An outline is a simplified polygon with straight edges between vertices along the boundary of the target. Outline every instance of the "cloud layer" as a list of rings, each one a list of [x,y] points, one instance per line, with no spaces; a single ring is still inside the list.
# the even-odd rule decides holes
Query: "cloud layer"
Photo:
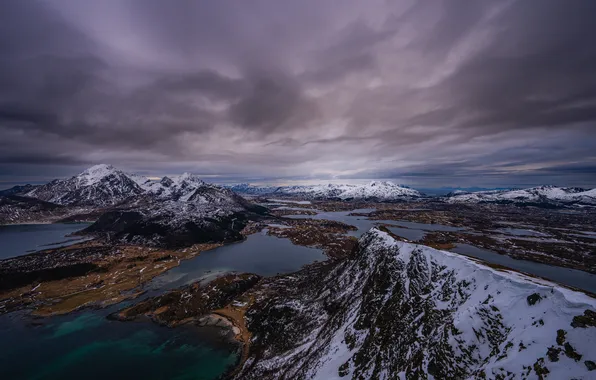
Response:
[[[0,183],[40,180],[73,173],[90,164],[104,162],[155,176],[187,170],[225,180],[279,181],[390,178],[416,186],[519,186],[547,183],[596,187],[596,46],[591,39],[596,35],[596,3],[588,0],[571,1],[546,0],[539,3],[524,1],[342,1],[341,6],[332,1],[209,1],[109,0],[98,2],[72,0],[0,1]]]

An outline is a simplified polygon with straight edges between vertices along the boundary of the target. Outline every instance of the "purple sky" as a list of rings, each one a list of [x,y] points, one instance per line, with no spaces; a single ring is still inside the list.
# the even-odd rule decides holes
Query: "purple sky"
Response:
[[[88,166],[101,162],[153,176],[191,171],[213,181],[292,183],[333,180],[343,182],[383,178],[418,187],[461,186],[528,186],[540,184],[596,187],[596,0],[493,1],[356,1],[302,1],[4,0],[0,2],[0,188],[75,174]]]

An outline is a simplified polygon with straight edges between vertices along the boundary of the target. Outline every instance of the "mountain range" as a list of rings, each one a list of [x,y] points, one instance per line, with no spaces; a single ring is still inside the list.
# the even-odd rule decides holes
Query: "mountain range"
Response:
[[[458,190],[441,196],[429,196],[417,190],[385,181],[374,181],[364,185],[338,185],[332,184],[301,186],[266,186],[262,187],[245,184],[233,185],[228,187],[238,193],[254,196],[283,196],[310,199],[363,200],[376,201],[406,201],[431,200],[452,203],[494,203],[558,207],[562,206],[587,205],[596,205],[596,189],[586,190],[581,188],[571,187],[541,186],[525,189],[510,189],[475,191],[474,192]]]
[[[423,197],[423,194],[416,190],[387,181],[374,181],[363,185],[339,184],[325,184],[317,185],[266,187],[259,187],[246,184],[242,184],[230,186],[229,188],[241,194],[277,196],[290,196],[310,199],[367,200],[378,200],[382,201],[391,200],[413,200]]]
[[[158,181],[152,181],[142,176],[126,173],[111,166],[103,164],[94,166],[71,178],[54,180],[44,185],[23,187],[24,192],[17,192],[14,188],[0,195],[0,221],[7,223],[27,222],[46,215],[67,217],[84,212],[93,212],[95,222],[83,232],[101,235],[112,240],[143,245],[177,247],[212,241],[231,241],[241,239],[240,231],[249,219],[266,210],[249,202],[229,189],[207,183],[188,172],[172,178],[165,177]]]
[[[555,204],[564,204],[571,205],[573,204],[596,205],[596,189],[587,190],[580,188],[568,187],[541,186],[525,189],[484,191],[472,192],[455,191],[444,198],[449,202],[454,203],[517,203],[540,204],[548,203]]]
[[[524,189],[477,191],[455,191],[443,196],[428,196],[414,189],[387,181],[373,181],[364,185],[342,184],[329,184],[294,186],[258,186],[247,184],[241,184],[222,186],[206,183],[196,176],[186,172],[180,176],[164,177],[158,181],[151,180],[146,177],[121,171],[110,165],[100,164],[89,168],[81,173],[68,179],[57,179],[43,185],[31,185],[17,186],[0,192],[0,196],[20,196],[37,199],[59,205],[101,207],[111,207],[145,196],[157,200],[201,203],[205,205],[216,203],[226,203],[233,193],[252,196],[289,197],[324,200],[406,201],[431,200],[453,203],[495,203],[546,206],[569,206],[596,205],[596,189],[587,190],[579,188],[569,187],[542,186]]]

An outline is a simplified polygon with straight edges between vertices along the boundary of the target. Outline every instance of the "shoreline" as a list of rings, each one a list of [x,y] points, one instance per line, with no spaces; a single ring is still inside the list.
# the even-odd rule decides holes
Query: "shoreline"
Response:
[[[37,269],[33,266],[30,273],[40,273],[36,276],[51,276],[52,266],[64,262],[65,266],[58,266],[63,272],[85,263],[89,269],[86,273],[71,275],[67,272],[56,278],[50,278],[46,281],[34,281],[24,285],[11,287],[0,292],[0,315],[21,309],[30,309],[31,314],[42,317],[66,314],[88,307],[107,307],[129,299],[133,299],[145,292],[141,287],[156,277],[179,265],[181,261],[191,259],[203,252],[223,246],[219,243],[196,244],[191,247],[179,250],[171,250],[139,246],[121,245],[112,245],[93,239],[67,246],[42,250],[0,261],[5,263],[9,260],[16,261],[18,267],[26,267],[28,261],[34,261],[49,258],[50,262],[48,269]],[[72,263],[68,260],[74,255],[82,255],[81,264]],[[55,255],[63,256],[54,260]],[[20,266],[17,262],[24,262]],[[11,271],[11,267],[4,270]],[[89,255],[91,259],[86,260]]]

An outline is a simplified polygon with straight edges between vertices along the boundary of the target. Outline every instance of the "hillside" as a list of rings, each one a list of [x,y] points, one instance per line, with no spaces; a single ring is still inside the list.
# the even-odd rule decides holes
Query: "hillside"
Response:
[[[359,379],[496,378],[509,379],[554,378],[589,378],[596,368],[596,300],[585,295],[515,273],[498,271],[456,254],[398,241],[385,232],[373,229],[360,239],[360,250],[351,258],[337,265],[325,264],[311,267],[297,273],[269,280],[256,295],[247,315],[248,327],[253,334],[248,358],[236,375],[236,379],[329,379],[350,378]]]

